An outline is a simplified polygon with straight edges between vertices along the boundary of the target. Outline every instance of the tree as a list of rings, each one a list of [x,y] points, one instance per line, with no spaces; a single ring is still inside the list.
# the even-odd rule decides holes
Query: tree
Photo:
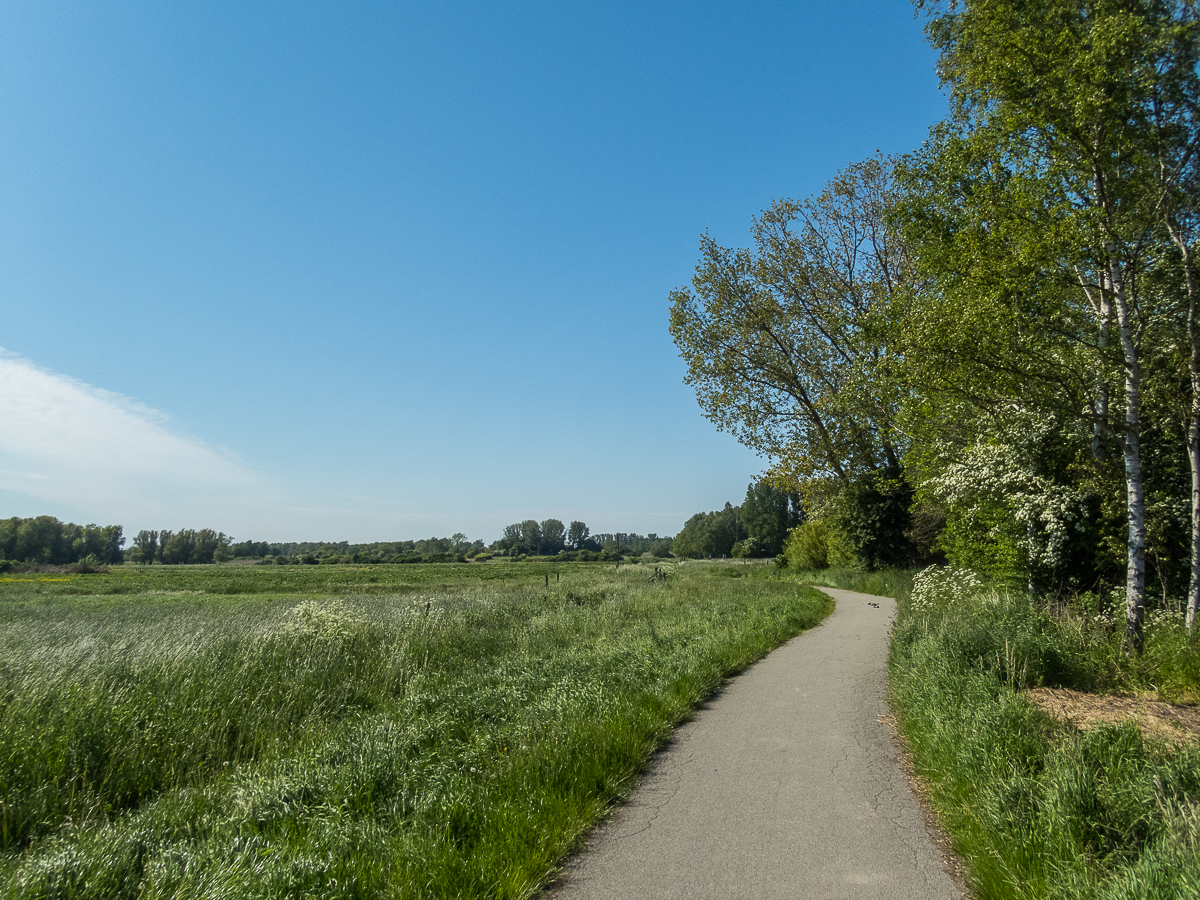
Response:
[[[560,520],[554,519],[547,519],[540,524],[541,538],[540,553],[544,555],[556,554],[565,548],[566,528]]]
[[[521,540],[521,527],[520,523],[516,523],[505,526],[502,536],[499,542],[499,548],[508,553],[512,553],[514,548],[520,544]]]
[[[663,538],[652,541],[649,551],[651,555],[657,558],[670,558],[673,554],[673,539],[669,538]]]
[[[588,540],[590,532],[588,527],[584,522],[576,520],[571,522],[567,534],[567,543],[571,550],[578,550],[585,549],[585,545]]]
[[[190,529],[182,529],[177,532],[165,531],[160,532],[159,556],[163,564],[172,565],[187,564],[191,562],[195,546],[195,532]]]
[[[688,366],[687,384],[694,385],[703,414],[721,429],[777,463],[777,471],[800,482],[831,477],[845,487],[859,474],[899,465],[902,448],[893,424],[894,401],[868,373],[884,354],[884,348],[867,332],[871,318],[905,286],[909,271],[908,255],[898,233],[888,225],[886,213],[895,195],[890,161],[879,157],[848,167],[813,200],[778,200],[753,223],[755,250],[729,250],[705,235],[692,287],[671,292],[670,332]]]
[[[520,532],[521,538],[519,546],[521,552],[528,554],[538,554],[542,540],[541,525],[536,521],[531,519],[520,522]]]
[[[869,572],[886,567],[902,567],[908,565],[911,554],[911,547],[906,536],[911,522],[910,513],[912,490],[897,470],[871,473],[862,476],[838,497],[830,518],[832,526],[845,540],[859,565]]]
[[[673,552],[680,557],[698,559],[727,556],[731,555],[734,544],[745,537],[738,509],[727,502],[721,511],[694,514],[673,541]]]
[[[64,523],[50,515],[26,519],[15,517],[0,521],[0,559],[9,559],[41,564],[61,565],[77,562],[91,555],[102,563],[118,563],[122,561],[123,531],[122,526],[100,526],[93,524],[82,526],[72,523]]]
[[[154,562],[158,555],[159,543],[158,545],[159,532],[155,530],[141,530],[134,538],[130,554],[131,561],[135,563],[150,564]]]
[[[1127,516],[1126,643],[1140,650],[1145,592],[1146,521],[1142,447],[1142,382],[1148,354],[1156,352],[1154,328],[1174,300],[1154,289],[1156,273],[1164,268],[1172,236],[1168,223],[1192,208],[1197,133],[1196,6],[1191,0],[969,0],[935,5],[917,1],[932,10],[928,34],[940,53],[939,74],[951,91],[952,115],[917,159],[916,168],[928,190],[924,221],[949,279],[988,287],[992,296],[1035,285],[1033,316],[1017,316],[1012,324],[1056,338],[1043,348],[1047,383],[1052,383],[1058,363],[1075,372],[1077,359],[1067,345],[1085,348],[1095,377],[1090,409],[1098,455],[1107,439],[1119,443],[1124,465]],[[1124,385],[1121,422],[1110,415],[1109,361],[1114,351]],[[1090,318],[1090,329],[1080,327],[1080,311]],[[971,253],[982,248],[982,264]]]
[[[746,496],[740,508],[740,516],[746,535],[744,555],[754,557],[774,557],[782,552],[789,532],[803,520],[799,494],[781,490],[769,480],[763,479],[748,485]]]

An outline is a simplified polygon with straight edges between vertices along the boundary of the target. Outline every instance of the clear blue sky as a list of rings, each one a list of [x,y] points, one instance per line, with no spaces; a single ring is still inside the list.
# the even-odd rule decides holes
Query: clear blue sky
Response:
[[[509,521],[582,518],[595,531],[677,532],[690,514],[739,500],[766,463],[702,418],[667,330],[667,292],[691,279],[703,230],[729,246],[748,244],[750,220],[778,196],[807,197],[853,160],[914,149],[945,110],[921,24],[907,0],[851,2],[242,2],[115,2],[3,4],[0,14],[0,515],[40,515],[138,528],[215,527],[243,540],[394,540],[462,532],[490,542]]]

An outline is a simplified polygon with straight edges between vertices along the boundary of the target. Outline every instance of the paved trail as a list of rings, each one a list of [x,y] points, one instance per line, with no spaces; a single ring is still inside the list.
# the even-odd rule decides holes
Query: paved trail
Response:
[[[653,760],[642,783],[609,822],[593,833],[585,850],[568,864],[561,880],[547,895],[554,900],[636,900],[640,898],[858,900],[952,900],[961,896],[925,828],[923,814],[898,763],[890,732],[880,718],[886,711],[887,632],[895,609],[893,600],[827,588],[838,607],[823,625],[790,641],[732,681],[679,730],[670,745]]]

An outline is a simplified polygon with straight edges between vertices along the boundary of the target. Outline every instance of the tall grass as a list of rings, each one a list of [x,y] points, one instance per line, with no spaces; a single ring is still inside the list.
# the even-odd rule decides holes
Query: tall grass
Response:
[[[880,596],[895,598],[907,597],[912,588],[913,571],[899,569],[885,569],[869,572],[854,568],[828,568],[824,569],[804,570],[787,569],[782,576],[809,584],[826,586]]]
[[[918,772],[930,781],[933,802],[969,868],[972,885],[979,898],[1154,898],[1200,897],[1200,751],[1147,740],[1133,724],[1101,727],[1084,732],[1049,717],[1025,699],[1024,688],[1043,685],[1098,691],[1162,686],[1168,677],[1176,696],[1195,691],[1194,664],[1200,648],[1169,620],[1149,626],[1147,654],[1134,660],[1119,651],[1120,635],[1096,618],[1068,608],[1036,609],[1025,599],[979,588],[956,590],[945,584],[904,599],[893,634],[890,664],[893,701]]]
[[[649,580],[645,566],[622,566],[620,570],[579,567],[532,586],[528,574],[449,581],[443,572],[376,570],[375,593],[347,594],[310,581],[289,594],[289,571],[250,576],[254,597],[179,593],[223,584],[211,570],[171,575],[170,593],[113,591],[109,580],[0,584],[0,838],[0,892],[6,897],[524,897],[534,891],[604,807],[626,790],[657,741],[724,678],[828,613],[828,602],[814,592],[785,582],[717,577],[713,566],[673,571],[667,581]]]

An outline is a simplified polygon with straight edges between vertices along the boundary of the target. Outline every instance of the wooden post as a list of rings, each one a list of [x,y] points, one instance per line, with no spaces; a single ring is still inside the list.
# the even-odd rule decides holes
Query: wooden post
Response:
[[[545,587],[548,588],[549,583],[548,572],[545,576]]]

